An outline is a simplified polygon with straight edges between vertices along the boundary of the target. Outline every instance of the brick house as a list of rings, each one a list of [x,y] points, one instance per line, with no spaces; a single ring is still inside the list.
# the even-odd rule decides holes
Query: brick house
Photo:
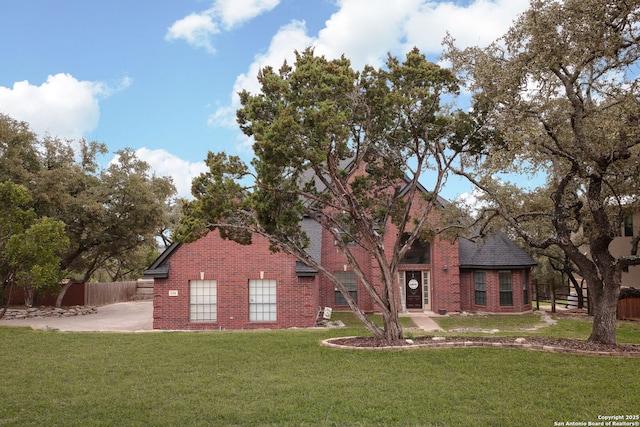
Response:
[[[186,244],[172,244],[145,272],[145,277],[154,279],[154,329],[199,330],[309,327],[314,325],[319,307],[331,307],[336,310],[349,309],[343,297],[325,277],[284,252],[271,253],[267,239],[255,235],[251,245],[245,246],[220,238],[216,231],[196,241]],[[460,238],[453,242],[436,237],[432,242],[416,241],[400,265],[397,294],[403,311],[475,311],[509,313],[519,313],[531,311],[530,270],[536,263],[530,256],[500,232],[479,243]],[[362,287],[334,244],[333,236],[311,219],[305,218],[301,222],[311,241],[308,252],[345,285],[364,311],[375,312],[376,308],[367,291]],[[368,277],[379,277],[372,255],[353,249]],[[392,229],[384,233],[392,238]]]

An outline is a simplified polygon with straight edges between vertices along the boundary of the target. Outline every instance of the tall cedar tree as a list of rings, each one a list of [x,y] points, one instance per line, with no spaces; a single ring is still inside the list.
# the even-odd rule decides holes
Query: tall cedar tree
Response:
[[[481,132],[461,132],[461,128],[471,129],[471,120],[459,120],[464,114],[447,112],[441,105],[442,95],[457,95],[458,85],[452,73],[430,62],[416,49],[408,53],[404,62],[389,56],[384,70],[366,66],[362,72],[355,72],[346,58],[328,60],[309,49],[297,54],[293,68],[286,63],[277,71],[270,67],[263,68],[258,77],[262,90],[259,94],[240,93],[242,107],[236,112],[242,132],[253,138],[255,157],[250,168],[236,157],[210,153],[206,161],[211,170],[194,180],[192,190],[195,199],[184,206],[184,216],[176,231],[177,240],[192,241],[217,228],[222,237],[249,245],[253,233],[270,239],[273,250],[281,250],[293,255],[325,276],[342,294],[355,314],[378,339],[389,341],[402,339],[402,331],[398,317],[398,264],[416,238],[427,236],[434,225],[429,222],[450,165],[460,151],[481,140]],[[382,314],[384,327],[375,325],[336,277],[306,252],[310,240],[300,225],[303,216],[314,220],[334,237],[337,247]],[[363,250],[369,253],[379,272],[379,277],[370,277],[355,254]],[[423,178],[431,185],[428,192],[421,192],[419,181]],[[409,190],[401,195],[400,190],[406,185]],[[406,240],[400,239],[406,232],[410,237]]]

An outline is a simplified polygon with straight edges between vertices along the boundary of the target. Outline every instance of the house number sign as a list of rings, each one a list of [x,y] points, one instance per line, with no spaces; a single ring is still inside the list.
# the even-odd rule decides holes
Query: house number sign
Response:
[[[411,279],[408,283],[409,288],[413,290],[415,290],[418,288],[419,284],[419,282],[415,279]]]

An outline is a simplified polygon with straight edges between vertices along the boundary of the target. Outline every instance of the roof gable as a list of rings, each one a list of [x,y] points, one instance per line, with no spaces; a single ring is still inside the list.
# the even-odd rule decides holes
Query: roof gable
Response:
[[[164,279],[168,278],[169,264],[167,260],[177,249],[181,244],[176,242],[174,242],[161,253],[151,265],[148,269],[143,272],[143,275],[148,278],[154,278]]]

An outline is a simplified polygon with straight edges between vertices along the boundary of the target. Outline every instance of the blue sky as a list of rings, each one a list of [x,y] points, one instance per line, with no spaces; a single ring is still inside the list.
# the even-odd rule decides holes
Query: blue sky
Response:
[[[504,33],[518,14],[526,9],[529,0],[468,0],[462,1],[386,0],[1,0],[0,5],[0,40],[3,50],[0,60],[0,112],[28,122],[36,133],[74,139],[85,138],[105,143],[111,152],[130,146],[161,175],[172,176],[181,196],[188,196],[191,178],[204,170],[203,160],[209,151],[223,151],[251,159],[250,141],[240,133],[234,121],[238,100],[234,94],[241,89],[257,91],[256,73],[264,65],[280,66],[285,58],[292,59],[294,50],[314,45],[316,52],[331,58],[345,54],[359,70],[364,64],[381,65],[388,52],[400,56],[416,45],[433,60],[437,59],[445,32],[449,31],[461,46],[486,45]],[[451,180],[442,195],[453,201],[471,189],[459,181]]]

